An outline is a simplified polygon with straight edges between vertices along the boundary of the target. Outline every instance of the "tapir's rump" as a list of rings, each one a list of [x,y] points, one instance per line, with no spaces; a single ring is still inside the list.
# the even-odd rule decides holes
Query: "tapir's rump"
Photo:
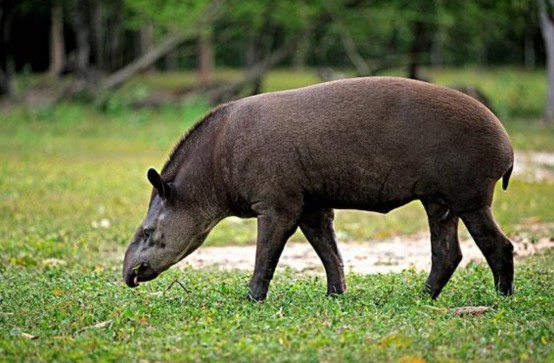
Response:
[[[336,81],[295,90],[258,95],[219,106],[194,127],[178,144],[160,175],[153,169],[147,174],[154,188],[147,217],[137,231],[125,258],[124,276],[130,286],[154,277],[199,247],[215,223],[229,215],[258,218],[258,237],[255,269],[248,296],[258,300],[264,298],[281,252],[288,238],[299,227],[325,264],[328,281],[328,294],[345,292],[343,267],[333,231],[333,208],[343,208],[385,212],[414,200],[420,200],[425,207],[431,231],[432,267],[426,287],[434,298],[438,295],[453,273],[461,258],[457,235],[458,219],[462,219],[487,259],[499,291],[507,295],[512,292],[513,268],[512,245],[495,223],[490,209],[495,184],[501,177],[506,188],[513,165],[513,151],[508,135],[499,120],[481,103],[459,92],[422,82],[392,77],[370,77]]]

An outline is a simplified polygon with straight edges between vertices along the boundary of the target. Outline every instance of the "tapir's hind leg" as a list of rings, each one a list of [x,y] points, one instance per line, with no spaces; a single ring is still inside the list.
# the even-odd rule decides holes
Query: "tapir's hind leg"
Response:
[[[346,286],[344,278],[343,264],[341,256],[338,249],[333,227],[334,213],[332,209],[325,209],[321,210],[313,210],[308,212],[304,212],[299,223],[300,228],[320,258],[324,266],[327,277],[327,295],[338,293],[339,294],[346,292]]]
[[[478,210],[461,214],[461,218],[478,246],[484,255],[493,273],[495,285],[498,291],[505,295],[511,295],[513,292],[513,277],[514,273],[513,254],[513,246],[509,240],[500,229],[494,219],[490,207],[487,206]]]
[[[428,216],[431,238],[432,262],[431,271],[426,282],[426,288],[433,299],[437,298],[440,293],[451,277],[460,262],[462,258],[462,254],[459,243],[457,230],[458,222],[458,217],[453,215],[449,209],[439,204],[423,202],[424,206]]]

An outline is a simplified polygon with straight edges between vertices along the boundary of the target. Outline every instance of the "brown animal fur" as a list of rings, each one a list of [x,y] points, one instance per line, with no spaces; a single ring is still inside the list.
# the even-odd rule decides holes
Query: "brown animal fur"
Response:
[[[511,244],[497,226],[490,211],[495,183],[502,177],[506,188],[513,164],[513,150],[507,133],[496,117],[479,102],[459,92],[418,81],[386,77],[371,77],[336,81],[296,90],[258,95],[223,105],[213,111],[181,139],[159,176],[148,174],[158,192],[153,198],[160,198],[160,186],[167,183],[172,199],[153,203],[125,258],[124,276],[131,287],[134,279],[145,280],[154,277],[175,262],[175,258],[156,256],[155,261],[168,260],[154,267],[147,252],[141,253],[141,232],[147,222],[157,226],[160,213],[177,220],[158,238],[166,238],[164,245],[179,245],[170,251],[182,258],[197,248],[214,225],[225,216],[257,217],[258,221],[258,238],[255,270],[250,286],[250,297],[257,300],[264,299],[281,251],[290,236],[299,226],[322,260],[327,272],[329,293],[345,292],[342,264],[332,227],[334,208],[358,209],[385,213],[416,199],[421,200],[426,209],[431,230],[433,265],[427,283],[429,292],[436,298],[461,259],[457,236],[458,217],[462,218],[491,266],[497,288],[504,294],[512,293],[513,267]],[[130,265],[148,265],[143,274],[131,271]],[[169,237],[176,229],[184,241],[169,241]]]

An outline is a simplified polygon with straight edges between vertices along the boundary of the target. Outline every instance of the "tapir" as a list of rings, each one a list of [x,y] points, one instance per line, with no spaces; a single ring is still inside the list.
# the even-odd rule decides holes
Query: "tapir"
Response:
[[[123,278],[130,288],[152,279],[197,249],[217,223],[228,216],[257,219],[257,236],[254,272],[249,285],[248,297],[256,301],[265,299],[278,261],[288,239],[299,227],[322,261],[326,273],[328,294],[340,294],[346,291],[343,264],[333,228],[334,209],[352,209],[385,213],[414,200],[422,201],[430,229],[431,251],[431,269],[424,288],[435,299],[451,277],[462,258],[457,232],[460,218],[486,259],[493,275],[496,289],[505,296],[513,293],[513,246],[494,220],[491,208],[496,181],[502,179],[503,189],[507,188],[514,162],[513,150],[508,134],[496,116],[479,102],[457,91],[423,82],[393,77],[366,77],[334,81],[294,90],[262,94],[230,102],[215,108],[185,134],[176,145],[160,173],[151,168],[146,175],[153,188],[146,216],[136,231],[123,259]]]

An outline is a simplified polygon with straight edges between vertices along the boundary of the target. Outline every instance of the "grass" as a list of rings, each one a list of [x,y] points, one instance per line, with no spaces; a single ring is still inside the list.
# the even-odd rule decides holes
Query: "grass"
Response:
[[[550,253],[518,265],[516,283],[519,290],[513,298],[502,298],[493,293],[490,273],[483,265],[473,265],[458,272],[437,301],[419,296],[424,275],[409,271],[398,274],[374,275],[348,275],[350,290],[346,295],[333,298],[324,297],[324,280],[319,277],[300,277],[287,270],[278,272],[269,299],[261,304],[243,300],[247,278],[245,273],[189,270],[184,272],[170,270],[156,281],[134,290],[124,288],[119,280],[119,265],[106,261],[93,268],[77,264],[59,267],[11,268],[1,281],[2,298],[0,351],[6,361],[163,361],[312,362],[316,361],[477,362],[552,361],[554,357],[553,305],[551,299],[554,292],[552,261],[554,254]],[[481,316],[454,316],[453,308],[467,305],[492,307],[491,311]],[[183,282],[184,289],[176,284],[167,290],[174,278]]]
[[[437,302],[419,295],[425,276],[410,270],[399,274],[363,276],[351,274],[347,278],[350,290],[344,297],[325,298],[325,279],[279,269],[266,303],[256,304],[242,300],[248,281],[248,273],[203,270],[169,271],[156,280],[133,290],[124,287],[120,275],[122,255],[132,233],[145,214],[150,187],[144,175],[148,166],[162,167],[168,151],[183,132],[208,109],[203,103],[153,110],[130,110],[117,98],[106,114],[76,103],[29,110],[17,107],[0,115],[0,327],[0,361],[360,361],[400,361],[404,362],[443,361],[554,361],[553,250],[540,257],[518,262],[516,278],[517,294],[508,300],[494,294],[489,270],[479,263],[458,271]],[[554,185],[547,182],[529,182],[514,178],[507,193],[497,192],[494,210],[500,225],[513,237],[525,235],[531,239],[552,235],[552,230],[534,230],[534,224],[554,222]],[[336,227],[341,243],[426,231],[424,212],[417,202],[386,215],[339,210]],[[535,117],[509,116],[505,123],[516,144],[527,150],[554,151],[551,141],[554,128],[531,120]],[[215,228],[207,245],[250,244],[255,237],[255,222],[229,218]],[[269,76],[269,89],[285,88],[287,83],[297,86],[314,82],[310,74],[287,75],[283,70]],[[480,304],[494,309],[483,316],[455,316],[450,308]],[[128,87],[161,87],[166,81],[163,76],[153,75],[142,84],[140,79]],[[177,284],[166,290],[176,278],[183,283],[184,289]]]

